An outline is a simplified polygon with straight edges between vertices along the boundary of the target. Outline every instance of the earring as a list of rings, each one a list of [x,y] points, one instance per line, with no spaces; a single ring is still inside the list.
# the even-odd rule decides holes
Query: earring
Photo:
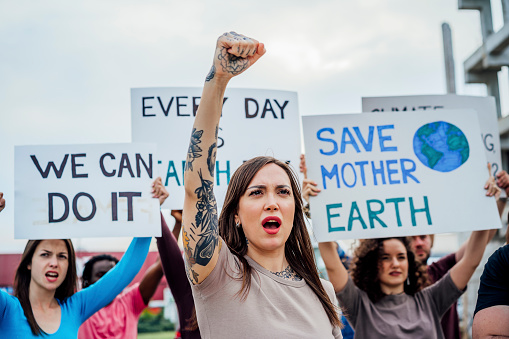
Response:
[[[407,275],[406,284],[408,287],[410,285],[409,278]]]
[[[247,237],[245,237],[246,245],[249,245],[249,241],[248,241]]]
[[[235,226],[238,228],[240,228],[240,224],[241,226],[240,222],[236,222]]]

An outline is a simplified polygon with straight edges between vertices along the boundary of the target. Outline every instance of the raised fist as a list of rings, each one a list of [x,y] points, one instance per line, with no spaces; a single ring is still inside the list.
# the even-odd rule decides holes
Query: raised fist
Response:
[[[265,52],[264,45],[256,40],[234,32],[229,32],[220,36],[217,41],[213,64],[209,74],[206,79],[206,81],[210,81],[216,78],[221,77],[229,79],[243,72],[256,62]]]

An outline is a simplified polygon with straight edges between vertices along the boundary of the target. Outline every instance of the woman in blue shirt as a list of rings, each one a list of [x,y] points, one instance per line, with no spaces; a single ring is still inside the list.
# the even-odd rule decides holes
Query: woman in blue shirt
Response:
[[[35,338],[42,336],[53,338],[77,338],[79,326],[94,313],[106,305],[129,284],[141,267],[147,255],[151,238],[134,238],[131,244],[119,263],[94,285],[75,293],[77,277],[74,249],[70,240],[29,240],[16,273],[15,284],[15,296],[11,296],[4,292],[0,292],[0,333],[7,338]]]
[[[40,336],[52,338],[77,338],[79,326],[94,313],[111,302],[132,280],[137,274],[144,262],[148,252],[151,238],[134,238],[119,263],[95,284],[76,293],[77,281],[75,253],[71,240],[67,239],[29,240],[22,255],[21,261],[16,271],[14,287],[16,295],[12,296],[0,290],[0,331],[2,338],[36,338]],[[1,200],[2,207],[6,202]]]

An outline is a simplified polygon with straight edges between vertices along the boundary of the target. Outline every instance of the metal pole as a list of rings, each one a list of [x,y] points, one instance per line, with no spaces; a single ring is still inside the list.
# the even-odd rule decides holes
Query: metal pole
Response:
[[[453,53],[451,29],[448,23],[443,23],[442,26],[443,43],[444,55],[445,70],[446,80],[447,94],[456,94],[455,79],[455,74]]]

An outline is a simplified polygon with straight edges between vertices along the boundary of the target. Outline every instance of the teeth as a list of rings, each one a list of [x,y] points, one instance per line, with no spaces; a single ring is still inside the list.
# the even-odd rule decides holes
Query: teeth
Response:
[[[56,277],[59,275],[56,273],[49,272],[45,275],[52,277]]]

